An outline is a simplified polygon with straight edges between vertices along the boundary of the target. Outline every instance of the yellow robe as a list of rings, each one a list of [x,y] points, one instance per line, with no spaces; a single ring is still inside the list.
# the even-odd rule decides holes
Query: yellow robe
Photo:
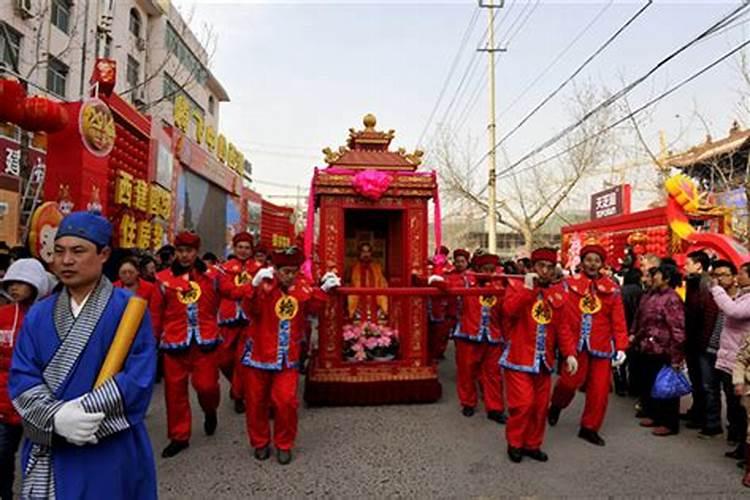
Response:
[[[380,265],[376,262],[366,263],[356,262],[352,268],[351,275],[351,284],[354,287],[365,288],[386,288],[388,284]],[[354,316],[359,308],[362,319],[369,319],[373,321],[377,320],[377,309],[382,310],[383,314],[387,316],[388,312],[388,301],[386,296],[380,295],[374,297],[366,295],[351,295],[347,297],[348,305],[348,310],[350,318]]]

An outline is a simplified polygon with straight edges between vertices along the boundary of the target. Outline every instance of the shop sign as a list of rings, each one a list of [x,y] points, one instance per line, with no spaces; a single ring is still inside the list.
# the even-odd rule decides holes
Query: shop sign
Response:
[[[245,159],[243,154],[232,143],[228,142],[223,134],[218,135],[211,125],[205,127],[203,117],[197,109],[192,109],[186,96],[180,94],[175,97],[173,109],[173,120],[176,128],[187,134],[192,121],[195,125],[194,141],[199,144],[205,144],[205,149],[223,164],[239,174],[243,175]]]
[[[629,213],[630,211],[630,185],[619,185],[591,195],[591,200],[590,215],[592,220]]]

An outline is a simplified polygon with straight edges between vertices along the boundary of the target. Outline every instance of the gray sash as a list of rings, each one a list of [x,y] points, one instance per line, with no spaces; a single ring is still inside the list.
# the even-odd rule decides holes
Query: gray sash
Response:
[[[33,441],[28,462],[25,469],[25,474],[21,495],[23,499],[55,498],[55,482],[52,466],[52,452],[53,416],[61,404],[56,395],[68,378],[95,329],[112,295],[113,285],[106,277],[102,277],[99,283],[90,296],[77,318],[73,316],[70,304],[70,297],[66,288],[61,292],[55,305],[54,316],[55,329],[62,343],[43,372],[45,384],[36,386],[30,389],[16,399],[16,406],[22,409],[27,406],[28,411],[21,412],[24,419],[38,417],[38,422],[31,422],[31,426],[39,435],[31,437]]]

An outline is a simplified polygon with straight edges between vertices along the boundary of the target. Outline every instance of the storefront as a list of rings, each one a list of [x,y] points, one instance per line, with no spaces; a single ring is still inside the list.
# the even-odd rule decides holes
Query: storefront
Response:
[[[177,130],[172,129],[172,139],[174,150],[174,174],[177,180],[174,193],[176,201],[173,225],[175,231],[186,229],[194,230],[201,235],[203,252],[210,251],[218,255],[225,255],[234,233],[241,228],[241,180],[239,174],[222,163],[202,147]]]

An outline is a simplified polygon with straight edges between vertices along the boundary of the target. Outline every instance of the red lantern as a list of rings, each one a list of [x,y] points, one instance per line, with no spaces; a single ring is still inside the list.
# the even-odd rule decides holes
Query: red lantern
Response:
[[[23,105],[26,95],[26,91],[22,84],[16,80],[0,79],[0,122],[10,122],[17,123],[23,119]]]
[[[20,122],[21,127],[27,130],[33,131],[57,132],[65,128],[68,122],[68,114],[66,109],[59,103],[40,96],[34,96],[26,99],[23,106],[23,118]]]

